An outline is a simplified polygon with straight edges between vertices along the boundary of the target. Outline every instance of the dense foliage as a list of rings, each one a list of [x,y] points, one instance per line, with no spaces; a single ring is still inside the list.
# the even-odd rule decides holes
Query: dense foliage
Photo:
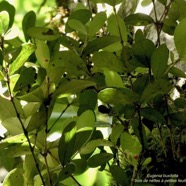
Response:
[[[56,1],[56,9],[52,9],[50,20],[38,26],[37,21],[38,14],[33,11],[26,13],[22,20],[22,26],[21,30],[24,37],[15,34],[14,19],[16,12],[14,6],[5,1],[0,2],[0,115],[1,125],[5,130],[1,137],[0,148],[0,165],[9,172],[3,181],[3,186],[29,186],[98,185],[119,185],[123,186],[144,185],[180,185],[186,183],[186,153],[185,149],[186,139],[186,95],[184,78],[186,78],[184,70],[186,51],[186,2],[182,0],[143,0],[141,5],[146,6],[152,3],[153,9],[150,15],[135,12],[139,1],[111,0],[89,0],[73,4],[69,1]],[[106,10],[98,11],[98,6],[107,5],[113,10],[109,14]],[[47,4],[45,0],[41,5],[40,10]],[[144,26],[144,29],[137,29],[136,26]],[[116,11],[116,7],[121,3],[120,9]],[[184,81],[180,86],[180,80]]]

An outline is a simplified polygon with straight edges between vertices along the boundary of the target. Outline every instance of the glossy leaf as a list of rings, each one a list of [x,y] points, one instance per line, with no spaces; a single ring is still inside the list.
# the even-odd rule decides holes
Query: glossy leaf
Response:
[[[96,154],[91,157],[88,161],[88,166],[94,168],[107,163],[107,162],[113,158],[113,154],[109,153],[99,153],[101,154]]]
[[[145,101],[149,101],[150,100],[156,96],[159,95],[163,95],[169,93],[169,92],[172,88],[172,87],[169,81],[164,79],[160,79],[156,80],[148,85],[144,90],[141,96],[141,102]]]
[[[120,41],[120,38],[116,36],[108,35],[110,36],[106,36],[95,39],[87,43],[87,45],[83,51],[84,54],[90,54],[100,50],[101,49],[102,49],[110,45],[119,41]]]
[[[89,37],[93,37],[103,26],[105,22],[107,17],[106,18],[106,13],[104,12],[100,12],[96,14],[91,21],[88,27],[88,35]]]
[[[30,37],[42,40],[48,41],[52,41],[57,39],[61,36],[60,35],[57,31],[54,31],[48,28],[44,27],[30,27],[27,29],[27,33]]]
[[[138,26],[145,26],[149,24],[151,24],[155,21],[148,15],[143,13],[138,13],[134,14],[131,14],[125,18],[125,22],[127,25]]]
[[[34,45],[30,43],[27,43],[22,45],[22,49],[18,56],[17,57],[10,66],[9,71],[9,75],[11,75],[15,73],[15,72],[21,68],[28,58],[34,51],[35,50],[35,46]]]
[[[119,166],[115,165],[111,165],[113,166],[110,166],[110,171],[114,179],[117,183],[122,185],[123,186],[128,186],[129,184],[128,177],[124,169],[123,169]]]
[[[102,71],[101,72],[105,70],[118,72],[122,72],[124,71],[124,67],[123,65],[114,54],[110,53],[111,52],[101,51],[103,52],[98,52],[94,54],[92,60],[94,64],[93,70],[94,72],[98,72]],[[105,57],[106,56],[108,57]]]
[[[174,35],[174,40],[176,48],[181,59],[182,58],[186,55],[186,42],[185,44],[184,39],[186,36],[186,29],[185,31],[186,23],[186,19],[183,19],[178,25],[175,30]]]
[[[4,35],[8,29],[9,23],[9,16],[8,12],[4,11],[3,11],[1,12],[0,13],[0,35]]]
[[[158,46],[160,47],[156,49],[152,55],[151,60],[151,66],[153,74],[156,79],[161,77],[166,74],[165,73],[167,69],[168,65],[169,51],[166,45],[165,44],[160,46]]]
[[[69,163],[71,159],[74,154],[73,155],[73,150],[75,143],[75,139],[76,127],[75,122],[72,122],[66,126],[64,130],[61,138],[60,139],[58,150],[58,154],[60,162],[63,166],[68,164]]]
[[[125,24],[125,23],[121,17],[117,15],[112,14],[108,19],[108,27],[107,27],[109,32],[110,32],[111,35],[116,35],[114,36],[122,37],[120,39],[125,42],[127,41],[127,33],[128,35],[127,30]]]
[[[2,185],[3,186],[13,186],[11,185],[18,186],[24,186],[24,181],[23,176],[20,176],[23,174],[23,170],[19,168],[17,168],[13,169],[13,170],[9,172],[4,181]]]
[[[22,22],[22,28],[24,35],[26,41],[28,41],[30,37],[28,36],[27,32],[28,28],[33,27],[35,26],[36,20],[36,15],[34,11],[30,11],[26,14],[25,15]]]

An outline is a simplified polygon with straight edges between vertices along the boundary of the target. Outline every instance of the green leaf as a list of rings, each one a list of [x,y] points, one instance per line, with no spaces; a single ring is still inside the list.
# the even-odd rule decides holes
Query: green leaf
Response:
[[[111,142],[116,145],[118,140],[124,129],[124,126],[120,124],[116,124],[118,125],[114,125],[112,128],[112,133],[110,135]]]
[[[110,171],[112,175],[112,176],[117,183],[123,186],[128,186],[129,184],[128,176],[127,175],[125,171],[125,170],[120,167],[116,165],[112,165],[111,167],[110,165]]]
[[[139,62],[147,67],[150,67],[150,63],[151,57],[155,49],[155,45],[154,44],[151,40],[145,39],[141,40],[140,39],[137,43],[133,44],[132,49],[134,55]]]
[[[45,41],[36,39],[35,41],[36,43],[36,47],[35,54],[38,61],[41,66],[42,67],[46,69],[48,69],[49,64],[50,60],[50,51],[48,46]]]
[[[158,0],[158,3],[159,1],[162,5],[166,6],[167,4],[167,0]]]
[[[24,172],[23,176],[24,178],[25,184],[28,185],[34,185],[34,176],[36,175],[37,171],[36,167],[35,166],[34,159],[33,161],[33,156],[31,155],[26,155],[25,158],[23,166]]]
[[[144,7],[150,5],[152,2],[152,0],[142,0],[141,5]]]
[[[186,126],[186,115],[185,111],[181,112],[181,111],[178,112],[169,114],[169,117],[172,125],[180,127],[181,126]]]
[[[146,108],[142,108],[141,111],[141,115],[145,118],[154,122],[157,123],[165,124],[166,122],[164,118],[160,112],[159,112],[155,109],[148,107],[144,107]]]
[[[59,32],[55,30],[55,31],[49,28],[39,27],[30,27],[27,29],[27,33],[30,37],[42,40],[48,41],[52,41],[58,39],[60,36]]]
[[[9,172],[4,181],[2,185],[3,186],[13,186],[11,185],[18,186],[24,186],[24,181],[23,176],[20,175],[23,175],[23,170],[19,168],[17,168],[13,169],[13,170]]]
[[[155,96],[159,95],[163,95],[169,93],[172,88],[172,86],[168,80],[164,79],[158,79],[151,83],[147,85],[147,86],[144,90],[141,96],[141,102],[148,101],[155,97]]]
[[[3,35],[7,32],[9,24],[9,15],[7,11],[4,11],[0,12],[0,35]]]
[[[109,71],[105,70],[104,73],[105,77],[105,81],[108,87],[125,88],[124,87],[124,85],[120,75],[118,73],[113,71]]]
[[[59,177],[58,181],[61,181],[71,176],[75,171],[75,165],[72,163],[69,164],[62,168],[61,172],[59,174],[58,179]]]
[[[176,48],[181,59],[182,58],[186,55],[186,44],[184,38],[186,38],[186,28],[185,30],[186,24],[186,18],[182,20],[178,25],[175,30],[174,35],[174,40]]]
[[[40,109],[39,111],[33,114],[29,122],[27,129],[28,132],[30,132],[36,129],[38,131],[43,129],[43,126],[45,126],[47,122],[46,119],[47,119],[46,112],[43,108],[43,110]]]
[[[175,104],[177,108],[183,108],[183,110],[186,106],[186,99],[181,97],[179,98],[178,98],[174,101],[174,105]]]
[[[5,97],[0,96],[0,104],[1,102],[0,107],[0,120],[2,121],[9,118],[14,117],[16,117],[16,113],[12,103],[9,99],[3,98]]]
[[[186,76],[185,72],[180,69],[176,67],[171,67],[169,71],[167,71],[177,77],[186,78]]]
[[[80,175],[86,171],[88,167],[87,165],[87,161],[84,159],[74,159],[76,160],[72,160],[72,162],[75,166],[75,169],[74,174],[76,175]]]
[[[123,65],[114,54],[109,52],[103,51],[99,52],[97,52],[93,55],[92,60],[94,64],[93,71],[94,72],[101,72],[105,70],[118,72],[122,72],[124,71],[124,67]]]
[[[131,14],[124,19],[126,20],[124,20],[127,25],[138,26],[146,26],[146,25],[154,23],[154,21],[149,15],[142,13],[137,13],[135,14]]]
[[[18,56],[17,57],[10,66],[9,71],[9,75],[15,74],[14,73],[18,70],[20,69],[18,68],[21,68],[28,58],[34,51],[35,50],[35,46],[33,44],[29,43],[26,43],[22,45],[22,49]]]
[[[145,159],[142,165],[143,167],[147,167],[148,165],[152,160],[152,159],[153,158],[149,157]]]
[[[110,45],[119,41],[120,41],[120,38],[117,36],[109,35],[107,36],[101,37],[88,42],[87,45],[83,51],[84,54],[90,54],[100,50],[101,49],[102,49]]]
[[[0,12],[3,11],[4,11],[8,12],[9,16],[9,23],[8,28],[11,28],[13,24],[14,21],[15,9],[13,5],[6,1],[1,1],[0,4]]]
[[[155,79],[160,78],[164,75],[165,75],[165,73],[167,69],[168,65],[169,51],[166,45],[164,44],[160,46],[158,46],[160,47],[156,49],[152,55],[151,60],[151,66],[153,74],[155,78]]]
[[[68,164],[69,163],[71,159],[74,154],[73,154],[75,142],[76,125],[74,121],[71,122],[71,123],[66,126],[64,130],[61,138],[60,139],[58,149],[58,154],[60,162],[63,166]]]
[[[84,111],[88,110],[92,110],[92,112],[95,108],[97,104],[97,92],[93,89],[87,89],[83,90],[80,94],[79,100],[79,104],[78,115],[81,115]]]
[[[137,154],[139,155],[141,153],[142,147],[137,137],[135,136],[133,136],[127,133],[128,132],[123,132],[123,134],[122,134],[120,139],[121,147],[123,151],[129,152],[133,154]]]
[[[111,35],[116,35],[114,36],[122,37],[123,38],[119,38],[122,39],[122,41],[126,42],[127,40],[127,30],[125,24],[125,23],[121,17],[117,15],[112,14],[108,19],[108,27],[107,25],[108,31],[109,31]],[[120,35],[121,33],[121,36]]]
[[[76,94],[80,92],[84,89],[91,86],[95,86],[95,83],[91,81],[81,80],[74,80],[70,81],[67,81],[63,83],[62,84],[55,92],[53,95],[55,98],[55,96],[58,97],[56,96],[64,97],[68,95]]]
[[[77,120],[77,131],[80,130],[88,130],[86,129],[90,130],[93,130],[95,126],[95,115],[93,111],[89,110],[88,110],[84,112],[79,116],[79,118]]]
[[[128,89],[121,89],[121,90],[114,88],[106,88],[99,92],[98,97],[102,102],[109,104],[129,104],[134,102],[138,99],[134,93]]]
[[[80,21],[73,19],[72,19],[68,21],[68,24],[72,29],[80,34],[87,35],[87,30],[85,26],[86,25],[83,25]]]
[[[96,14],[91,21],[88,26],[88,35],[89,37],[93,37],[103,26],[106,20],[107,19],[106,14],[105,12],[100,12]]]
[[[103,0],[103,2],[109,4],[109,5],[114,7],[114,6],[123,2],[123,0]]]
[[[73,31],[69,26],[69,21],[72,20],[76,20],[80,22],[84,25],[90,20],[92,14],[90,13],[92,12],[87,9],[79,9],[71,13],[69,17],[68,16],[68,20],[66,24],[65,31],[65,32],[69,33],[67,32],[71,32]]]
[[[97,140],[92,140],[89,142],[83,147],[82,148],[80,151],[81,154],[88,154],[92,152],[97,148],[95,147],[102,146],[107,146],[112,147],[114,146],[113,143],[110,142],[110,141],[103,139],[95,139]]]
[[[91,157],[88,161],[88,166],[94,168],[102,165],[107,163],[107,162],[113,158],[113,154],[109,153],[99,153],[101,154],[96,154]]]
[[[36,22],[36,15],[34,11],[28,11],[30,12],[26,13],[23,19],[22,24],[22,28],[24,35],[26,41],[28,41],[30,38],[27,33],[27,31],[30,27],[34,27]]]

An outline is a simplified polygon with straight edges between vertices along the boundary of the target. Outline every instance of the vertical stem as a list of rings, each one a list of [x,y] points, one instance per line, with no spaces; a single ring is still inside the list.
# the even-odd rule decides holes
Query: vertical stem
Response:
[[[11,101],[17,116],[17,120],[18,119],[20,123],[24,134],[27,140],[32,156],[34,160],[35,165],[40,178],[42,182],[43,186],[45,186],[44,178],[43,177],[41,173],[41,171],[39,167],[39,165],[37,161],[36,157],[34,153],[34,148],[31,143],[28,133],[28,132],[24,126],[24,125],[21,119],[20,115],[18,111],[15,103],[14,98],[12,95],[10,87],[10,82],[7,69],[5,69],[7,82],[5,83],[7,83],[8,91],[10,95],[10,101]]]

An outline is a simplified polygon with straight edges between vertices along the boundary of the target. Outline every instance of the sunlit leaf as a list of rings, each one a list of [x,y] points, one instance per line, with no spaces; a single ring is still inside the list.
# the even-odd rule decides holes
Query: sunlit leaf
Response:
[[[18,186],[24,186],[24,181],[23,176],[20,176],[23,174],[23,170],[20,168],[17,168],[13,169],[13,170],[9,172],[4,181],[2,185],[3,186],[13,186],[11,185]]]
[[[111,87],[124,88],[124,85],[122,80],[120,76],[117,72],[111,71],[106,71],[105,69],[104,73],[105,77],[105,81],[108,87]]]
[[[9,71],[9,75],[15,74],[14,73],[18,70],[20,69],[18,68],[21,68],[28,58],[34,51],[35,50],[35,46],[34,45],[30,43],[27,43],[22,45],[22,49],[18,56],[17,57],[10,66]]]
[[[127,41],[127,33],[128,35],[127,30],[125,24],[125,23],[121,17],[117,15],[112,14],[108,19],[108,27],[107,25],[108,30],[112,36],[113,35],[120,37],[121,40],[125,42]]]
[[[58,154],[59,158],[60,161],[63,166],[66,165],[67,165],[67,162],[68,164],[71,158],[74,154],[73,155],[74,148],[73,150],[75,143],[75,139],[76,127],[75,122],[72,122],[68,125],[67,126],[64,130],[61,138],[60,139],[58,150]]]
[[[9,23],[8,28],[11,28],[13,24],[14,21],[15,9],[13,5],[6,1],[1,1],[0,4],[0,12],[3,11],[4,11],[8,12],[9,16]]]
[[[110,6],[114,6],[123,2],[123,0],[103,0],[103,2],[104,2],[110,5]]]
[[[102,27],[104,24],[106,20],[106,13],[104,12],[100,12],[96,14],[91,21],[88,27],[88,35],[89,37],[93,37]]]
[[[9,23],[9,16],[8,12],[4,11],[3,11],[1,12],[0,13],[0,35],[4,35],[8,29]]]

